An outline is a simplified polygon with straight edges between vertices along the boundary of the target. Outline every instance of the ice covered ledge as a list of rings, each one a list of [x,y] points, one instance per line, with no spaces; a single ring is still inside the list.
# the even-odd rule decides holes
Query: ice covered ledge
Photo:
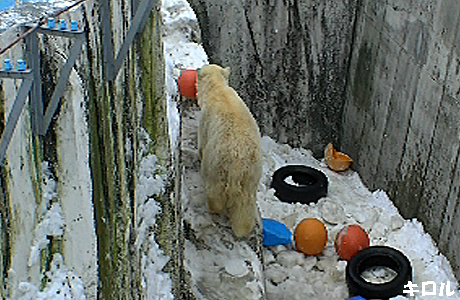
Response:
[[[180,173],[180,198],[183,241],[183,273],[181,293],[188,293],[187,297],[181,299],[191,299],[248,300],[265,299],[265,293],[263,273],[263,255],[261,225],[259,221],[256,230],[248,239],[235,239],[226,217],[213,214],[209,212],[203,192],[202,182],[199,172],[199,160],[197,146],[197,131],[199,116],[199,109],[191,108],[182,112],[181,120],[179,169]]]

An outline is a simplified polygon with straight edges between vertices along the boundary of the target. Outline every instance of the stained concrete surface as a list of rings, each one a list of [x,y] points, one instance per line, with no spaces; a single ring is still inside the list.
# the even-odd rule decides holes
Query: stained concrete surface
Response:
[[[247,102],[260,125],[262,133],[288,144],[310,148],[318,158],[329,141],[336,143],[339,149],[351,155],[355,162],[353,168],[357,170],[370,188],[387,190],[405,218],[419,218],[452,263],[458,277],[460,273],[460,209],[459,204],[460,134],[459,130],[460,96],[460,3],[455,0],[432,0],[336,1],[314,0],[290,1],[244,1],[189,0],[200,22],[204,47],[211,61],[231,67],[233,76],[230,81]]]
[[[329,141],[338,142],[341,125],[341,118],[350,52],[357,5],[358,0],[334,1],[243,1],[189,0],[198,18],[202,32],[203,45],[209,57],[210,62],[228,66],[232,69],[230,83],[247,102],[261,129],[262,134],[270,136],[283,143],[287,142],[295,146],[302,146],[312,150],[316,155],[320,155]]]
[[[359,171],[364,181],[372,188],[381,188],[387,190],[403,215],[408,218],[415,217],[423,221],[425,228],[438,243],[440,248],[450,260],[458,277],[460,273],[459,241],[457,237],[460,227],[458,180],[459,159],[460,91],[458,83],[460,62],[458,52],[460,32],[458,28],[460,5],[457,1],[363,1],[351,61],[350,76],[343,118],[343,129],[341,137],[341,147],[355,159],[354,168]],[[364,49],[368,49],[370,44],[375,46],[375,55],[365,72],[358,72],[363,68],[362,61],[366,62]],[[363,94],[368,96],[365,107],[359,100]],[[358,96],[354,91],[363,91]]]

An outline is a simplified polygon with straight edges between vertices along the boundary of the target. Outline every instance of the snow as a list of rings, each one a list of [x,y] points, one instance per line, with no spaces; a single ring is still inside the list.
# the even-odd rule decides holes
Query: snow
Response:
[[[226,237],[216,243],[229,249],[226,254],[211,258],[223,262],[225,275],[206,283],[225,290],[227,282],[238,280],[246,285],[244,289],[233,291],[235,295],[244,295],[245,299],[256,298],[262,286],[256,281],[245,280],[249,277],[263,274],[267,299],[335,299],[340,300],[349,297],[344,277],[347,262],[338,260],[333,244],[336,233],[347,224],[360,224],[369,234],[372,245],[385,245],[400,249],[409,259],[413,268],[413,281],[421,288],[424,282],[434,282],[439,287],[450,282],[450,289],[457,292],[452,296],[424,296],[419,293],[411,299],[460,299],[457,282],[448,261],[439,251],[430,236],[424,232],[422,224],[416,220],[404,220],[383,190],[369,191],[363,184],[358,173],[350,170],[342,173],[336,173],[328,169],[322,160],[315,159],[308,150],[292,148],[288,145],[282,145],[267,137],[263,137],[263,174],[258,193],[258,206],[262,217],[274,219],[286,224],[292,231],[303,218],[316,217],[324,222],[328,230],[328,242],[322,256],[306,256],[294,250],[292,245],[281,245],[264,247],[264,266],[258,265],[258,257],[252,257],[251,262],[241,258],[242,254],[252,253],[241,245],[225,245]],[[162,271],[169,259],[155,241],[152,229],[157,215],[162,212],[154,197],[162,193],[167,179],[155,156],[148,153],[149,136],[142,131],[139,136],[142,141],[136,193],[138,204],[136,208],[137,232],[136,248],[141,251],[142,273],[141,281],[145,299],[174,299],[170,275]],[[165,25],[164,48],[170,134],[173,146],[177,147],[178,143],[180,118],[176,103],[177,96],[177,79],[182,69],[197,68],[209,62],[199,42],[199,36],[196,18],[186,0],[164,0],[162,9]],[[270,187],[271,177],[275,170],[288,164],[302,164],[316,168],[325,173],[329,180],[329,194],[314,204],[289,204],[279,201]],[[50,269],[46,274],[46,285],[42,289],[28,282],[22,282],[14,294],[14,299],[26,300],[33,299],[86,299],[84,292],[84,281],[67,268],[61,255],[55,253]],[[62,237],[65,226],[61,206],[55,201],[57,184],[47,163],[42,166],[44,180],[43,188],[42,217],[34,234],[34,246],[30,249],[29,266],[38,264],[40,251],[49,244],[48,236]],[[185,263],[195,276],[208,276],[212,279],[213,273],[206,274],[202,263],[209,263],[209,257],[204,257],[195,246],[186,242],[187,256]],[[218,219],[218,224],[204,212],[200,217],[193,218],[193,226],[216,231],[217,225],[225,226],[225,218]],[[194,148],[183,155],[190,169],[197,169],[197,156]],[[196,199],[197,187],[183,185],[184,194],[189,193],[190,199]],[[201,180],[197,171],[187,173],[193,183]],[[206,211],[205,202],[191,204]],[[202,233],[196,237],[206,241],[207,235]],[[203,291],[211,286],[198,286]],[[407,298],[400,296],[393,299],[403,300]],[[14,276],[14,269],[9,273]]]
[[[42,290],[35,285],[29,282],[21,282],[13,294],[13,299],[22,300],[85,300],[84,285],[83,280],[66,267],[64,260],[61,254],[55,253],[49,269],[42,281],[47,283]],[[39,263],[41,251],[45,249],[49,244],[51,237],[56,238],[63,238],[64,232],[65,224],[60,203],[56,201],[57,193],[57,183],[52,173],[50,164],[46,161],[42,163],[42,177],[43,179],[41,209],[44,214],[41,220],[37,226],[34,235],[34,243],[30,250],[28,268]],[[9,275],[14,276],[14,270],[10,270]]]
[[[179,113],[176,103],[178,97],[177,88],[177,80],[181,71],[190,68],[194,69],[200,67],[208,62],[207,57],[201,45],[192,40],[199,37],[199,30],[196,17],[189,5],[186,1],[180,0],[162,1],[162,13],[164,28],[163,41],[164,45],[165,65],[165,74],[166,94],[168,101],[168,118],[172,149],[176,149],[179,133],[180,120]]]
[[[37,263],[39,258],[40,253],[49,243],[49,237],[62,237],[64,233],[64,220],[62,216],[62,211],[60,203],[54,203],[46,213],[43,220],[38,224],[35,239],[35,243],[32,247],[29,260],[29,267]]]
[[[263,177],[260,183],[258,195],[258,204],[262,217],[274,219],[284,223],[293,231],[298,223],[306,217],[315,217],[324,222],[328,230],[328,242],[321,256],[307,256],[293,250],[293,245],[283,246],[268,246],[264,248],[264,274],[267,299],[346,299],[348,295],[345,279],[345,270],[347,262],[339,260],[334,248],[334,239],[338,231],[348,224],[359,224],[368,232],[372,245],[386,245],[402,251],[409,259],[413,268],[413,282],[421,288],[424,282],[431,281],[436,283],[438,288],[450,281],[450,289],[457,292],[452,296],[436,295],[435,299],[460,299],[457,282],[448,261],[439,251],[430,236],[424,232],[422,224],[414,219],[404,220],[385,192],[381,190],[369,191],[362,182],[358,173],[351,170],[341,173],[330,171],[323,161],[315,159],[307,149],[292,149],[289,145],[282,145],[267,137],[262,137],[264,156]],[[165,57],[167,66],[168,92],[171,108],[178,97],[175,83],[181,70],[187,67],[198,68],[208,62],[201,46],[194,41],[193,33],[196,29],[196,18],[185,0],[164,1],[162,10],[166,27],[165,34]],[[327,196],[321,199],[315,204],[289,204],[279,201],[274,195],[274,190],[270,188],[271,178],[274,171],[281,167],[290,164],[300,164],[313,167],[325,173],[329,181],[329,191]],[[245,276],[248,272],[247,267],[236,256],[229,256],[224,264],[226,272],[236,277]],[[199,276],[203,276],[203,259],[199,253],[189,254],[188,265]],[[191,169],[196,168],[197,162],[196,149],[186,149],[183,156]],[[205,228],[213,226],[213,221],[204,214],[193,219],[194,226]],[[182,188],[192,198],[197,198],[195,187],[187,186]],[[410,299],[433,299],[434,296],[424,295],[420,292]],[[189,173],[186,181],[196,185],[195,177],[200,175]],[[374,270],[379,277],[389,274],[381,274],[382,270]],[[399,296],[394,298],[400,300],[407,298]],[[179,119],[176,114],[176,125]]]
[[[20,283],[16,295],[15,299],[26,300],[86,300],[86,297],[84,293],[84,287],[82,279],[77,276],[71,271],[66,268],[63,257],[59,254],[55,254],[50,269],[46,274],[47,283],[45,288],[41,292],[35,285],[25,282]]]
[[[62,214],[62,210],[59,202],[51,202],[57,198],[57,184],[52,174],[50,164],[46,161],[42,163],[42,171],[44,180],[42,188],[43,194],[43,200],[41,204],[44,215],[43,219],[39,223],[36,229],[34,240],[34,244],[31,248],[28,265],[30,267],[38,262],[40,253],[44,249],[49,245],[49,237],[62,237],[64,234],[64,220]]]
[[[138,220],[136,247],[141,253],[141,262],[142,274],[141,283],[144,291],[145,299],[172,300],[172,282],[169,275],[162,271],[169,259],[160,248],[154,239],[153,230],[155,222],[155,216],[161,213],[161,208],[155,200],[155,196],[163,194],[166,181],[165,171],[160,168],[156,155],[149,154],[148,145],[152,143],[147,133],[142,129],[139,135],[143,142],[140,146],[140,162],[138,167],[139,171],[137,181],[136,196],[138,203],[136,211],[136,220]],[[47,285],[42,289],[29,282],[21,282],[13,294],[13,299],[22,300],[82,300],[87,299],[84,290],[84,279],[80,278],[65,266],[64,258],[59,254],[54,254],[50,269],[45,275],[44,281]],[[28,263],[29,267],[39,263],[41,251],[48,246],[50,237],[63,237],[65,224],[60,203],[57,200],[57,184],[48,162],[42,163],[43,183],[42,189],[43,193],[42,208],[44,216],[37,226],[34,240],[34,244],[31,248]],[[14,270],[10,270],[10,274],[14,277]]]
[[[315,160],[307,150],[291,149],[286,145],[280,145],[267,137],[263,137],[265,170],[258,196],[259,206],[263,217],[276,219],[285,223],[293,230],[302,219],[308,217],[315,217],[323,221],[329,230],[328,243],[322,256],[315,258],[304,258],[310,262],[307,266],[301,261],[296,264],[285,262],[287,253],[295,253],[292,246],[266,247],[265,257],[273,257],[266,265],[266,286],[268,293],[268,299],[296,298],[297,293],[310,295],[313,299],[343,299],[348,296],[343,271],[345,262],[339,261],[334,248],[334,239],[339,230],[349,224],[360,224],[369,234],[372,245],[385,245],[401,250],[410,260],[413,268],[414,282],[420,287],[426,281],[435,281],[438,287],[450,280],[452,289],[457,289],[457,282],[446,258],[440,254],[430,236],[424,232],[422,224],[416,220],[404,220],[386,194],[382,191],[370,192],[363,184],[357,172],[336,173],[328,169],[324,162]],[[281,166],[301,163],[314,167],[325,173],[329,180],[329,195],[319,200],[317,204],[288,204],[278,201],[270,188],[271,174]],[[453,296],[438,296],[438,299],[460,299],[458,292]],[[299,267],[304,268],[302,277],[296,271]],[[419,294],[414,299],[430,299]],[[299,286],[295,290],[288,288],[295,285]],[[310,266],[316,258],[315,267]],[[280,273],[284,275],[280,284]]]
[[[32,22],[36,22],[40,19],[52,15],[60,10],[70,6],[77,1],[76,0],[72,1],[52,0],[22,1],[20,0],[12,7],[6,10],[0,11],[0,32],[17,25]]]
[[[141,130],[140,134],[140,155],[141,159],[138,168],[138,174],[136,190],[136,198],[138,201],[136,212],[137,228],[137,238],[135,243],[136,249],[141,252],[141,267],[143,292],[146,299],[170,300],[174,299],[171,291],[172,287],[172,281],[168,274],[162,271],[169,259],[163,252],[155,240],[153,230],[155,222],[155,218],[161,211],[161,207],[155,200],[155,196],[160,195],[164,192],[166,180],[165,172],[161,168],[155,155],[149,153],[148,149],[151,142],[150,138],[145,130]]]

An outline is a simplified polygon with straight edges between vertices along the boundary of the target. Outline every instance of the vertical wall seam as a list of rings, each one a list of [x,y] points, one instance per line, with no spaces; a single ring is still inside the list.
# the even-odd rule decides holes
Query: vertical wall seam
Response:
[[[432,154],[434,145],[435,134],[438,127],[439,117],[441,108],[441,104],[444,98],[445,88],[444,86],[443,89],[440,100],[438,104],[435,121],[431,134],[431,139],[429,145],[429,150],[428,152],[427,161],[424,167],[422,178],[422,182],[420,192],[420,196],[424,194],[428,171],[429,168],[430,158]],[[417,208],[415,215],[418,218],[420,218],[420,213],[421,205],[418,205]],[[430,78],[433,79],[431,76],[430,74]],[[436,238],[438,237],[434,237],[432,238]]]
[[[400,175],[399,180],[403,180],[402,168],[403,160],[404,159],[407,148],[408,143],[408,138],[412,122],[413,122],[413,114],[415,106],[416,98],[416,93],[417,89],[415,87],[413,95],[411,95],[411,102],[412,100],[410,111],[408,118],[408,122],[405,134],[404,141],[404,145],[400,158],[396,172],[396,173]],[[420,78],[420,71],[417,76],[416,85],[413,86],[417,86],[419,82]],[[403,48],[401,48],[401,52],[408,52]],[[410,58],[410,54],[407,53]]]
[[[246,26],[247,26],[251,41],[252,45],[254,49],[255,57],[257,63],[260,67],[262,74],[264,69],[261,56],[258,50],[253,29],[252,30],[252,25],[249,16],[249,8],[250,2],[246,1],[245,5],[244,6],[244,15],[246,22]]]
[[[459,198],[460,200],[460,188],[455,198],[456,200],[452,208],[452,213],[449,212],[449,209],[452,197],[453,188],[455,181],[456,167],[457,169],[459,164],[460,158],[460,147],[458,147],[456,156],[455,161],[455,167],[452,168],[451,173],[451,180],[449,186],[449,190],[447,194],[446,200],[446,204],[443,209],[442,216],[443,217],[438,238],[440,246],[444,249],[447,245],[448,240],[447,238],[443,238],[446,228],[447,227],[443,225],[447,225],[450,233],[452,228],[449,223],[452,218],[453,214],[457,209],[460,203]],[[443,85],[443,100],[445,95],[449,96],[447,90],[447,79],[449,75],[449,69],[450,68],[446,67],[445,79]],[[449,54],[447,66],[451,65],[453,62],[453,52],[456,51],[452,49]],[[445,251],[446,249],[442,250]]]
[[[357,0],[355,9],[355,13],[352,28],[352,35],[350,45],[350,49],[347,62],[346,69],[346,73],[344,74],[347,74],[345,81],[345,86],[344,91],[345,95],[350,83],[350,75],[351,63],[353,59],[353,56],[356,43],[358,26],[358,22],[360,18],[364,13],[362,8],[363,4],[362,4],[364,0]]]

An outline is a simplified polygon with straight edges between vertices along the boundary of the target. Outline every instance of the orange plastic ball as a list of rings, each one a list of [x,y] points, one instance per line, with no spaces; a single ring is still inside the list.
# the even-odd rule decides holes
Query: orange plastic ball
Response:
[[[321,253],[324,249],[327,242],[327,230],[325,226],[322,222],[315,218],[306,218],[299,223],[296,228],[294,236],[295,242],[295,249],[302,252],[307,255],[317,255]]]
[[[355,255],[360,251],[364,249],[369,247],[370,241],[368,235],[362,227],[358,225],[348,225],[340,230],[336,237],[334,245],[337,253],[340,258],[348,261]]]
[[[198,78],[198,72],[195,70],[191,69],[187,69],[183,71],[182,71],[178,79],[178,85],[179,93],[183,96],[187,98],[196,98],[197,96],[197,90],[196,85]]]

